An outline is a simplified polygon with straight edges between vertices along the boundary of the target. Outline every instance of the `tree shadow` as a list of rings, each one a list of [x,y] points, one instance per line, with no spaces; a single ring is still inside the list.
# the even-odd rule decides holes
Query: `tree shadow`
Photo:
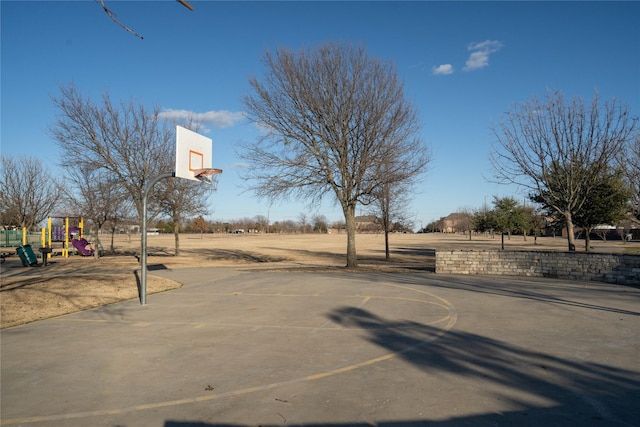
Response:
[[[135,270],[134,273],[135,278],[136,282],[136,285],[138,293],[138,299],[141,304],[142,302],[142,285],[141,270]]]
[[[431,326],[409,321],[388,321],[362,308],[345,306],[334,310],[327,317],[343,327],[360,328],[366,333],[365,339],[381,347],[398,354],[402,359],[427,372],[452,374],[498,385],[503,392],[498,398],[515,406],[533,411],[543,411],[554,417],[564,417],[568,407],[574,412],[571,424],[577,425],[603,419],[633,425],[640,417],[640,373],[596,363],[569,360],[511,345],[505,342],[467,332],[447,331]],[[513,391],[522,391],[556,402],[552,408],[535,408],[525,401],[515,399]],[[440,339],[432,340],[437,334]]]
[[[327,313],[328,319],[342,327],[362,330],[365,340],[396,354],[407,363],[433,375],[447,374],[473,381],[489,395],[516,409],[457,417],[444,420],[417,419],[413,420],[395,420],[376,422],[376,426],[393,427],[413,427],[424,426],[445,427],[464,426],[527,425],[636,426],[640,417],[640,372],[587,361],[572,360],[513,345],[503,341],[467,332],[446,330],[412,321],[391,321],[364,309],[352,306],[342,306]],[[241,424],[213,423],[182,420],[167,420],[163,427],[241,427]],[[305,423],[306,426],[348,427],[366,427],[373,424],[355,421],[340,423]],[[542,400],[553,403],[542,406],[531,402]],[[289,422],[290,426],[303,425]]]
[[[277,262],[287,261],[285,257],[269,255],[239,250],[231,250],[216,248],[200,248],[198,249],[181,249],[181,254],[197,254],[200,256],[205,256],[208,260],[231,261],[236,261],[254,263]]]
[[[303,249],[289,248],[285,252],[296,254],[305,258],[320,260],[332,261],[340,263],[344,262],[346,255],[346,250],[344,254],[335,252]],[[273,248],[265,248],[271,250],[281,251],[284,249],[275,247]]]
[[[49,279],[47,277],[37,276],[36,277],[24,278],[26,279],[15,281],[15,280],[8,282],[10,283],[4,282],[0,283],[0,292],[6,292],[19,289],[23,289],[40,284],[46,283]]]
[[[435,264],[436,250],[431,248],[427,248],[416,246],[407,246],[405,247],[395,247],[390,250],[390,256],[396,260],[405,263],[419,263],[424,265],[424,269],[435,272]]]
[[[526,299],[540,302],[591,309],[634,316],[640,316],[640,310],[636,311],[622,309],[601,304],[577,301],[575,297],[577,295],[597,301],[602,301],[603,296],[610,298],[614,296],[622,300],[628,299],[630,294],[640,296],[639,292],[636,288],[590,281],[587,286],[582,282],[577,282],[568,280],[560,282],[554,280],[539,278],[534,279],[519,277],[501,277],[497,279],[491,276],[460,276],[438,275],[429,277],[422,275],[399,275],[394,277],[394,282],[410,285],[444,289],[461,290],[476,293],[502,296]],[[388,282],[389,277],[382,275],[378,276],[372,275],[370,281]]]

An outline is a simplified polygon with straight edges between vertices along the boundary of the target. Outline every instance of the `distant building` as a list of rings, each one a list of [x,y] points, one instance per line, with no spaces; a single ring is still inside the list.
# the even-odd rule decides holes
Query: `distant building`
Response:
[[[355,220],[356,226],[356,232],[361,233],[378,233],[383,231],[381,225],[377,219],[374,215],[366,215],[364,216],[356,216]]]

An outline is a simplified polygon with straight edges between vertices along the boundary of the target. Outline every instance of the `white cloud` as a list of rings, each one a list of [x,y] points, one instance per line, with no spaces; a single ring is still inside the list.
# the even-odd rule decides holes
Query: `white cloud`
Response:
[[[270,126],[264,123],[260,122],[253,123],[260,133],[267,135],[274,133],[274,129]]]
[[[470,43],[468,46],[468,50],[472,51],[463,69],[465,71],[470,71],[483,68],[489,65],[489,56],[502,48],[502,44],[500,41],[492,40],[487,40],[479,43]]]
[[[232,112],[224,110],[218,111],[210,111],[202,113],[198,113],[187,110],[182,110],[166,109],[159,114],[161,118],[172,120],[192,120],[198,123],[204,124],[208,124],[214,127],[223,128],[232,126],[239,121],[243,120],[246,115],[242,112]]]
[[[432,73],[435,75],[448,75],[453,73],[454,69],[452,65],[450,64],[443,64],[441,65],[432,67]]]

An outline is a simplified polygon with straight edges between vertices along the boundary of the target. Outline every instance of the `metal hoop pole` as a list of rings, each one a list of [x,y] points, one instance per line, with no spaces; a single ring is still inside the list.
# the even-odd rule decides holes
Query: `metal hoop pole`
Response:
[[[140,256],[141,266],[141,275],[140,298],[141,305],[146,305],[147,287],[147,202],[148,196],[153,186],[162,179],[166,178],[175,177],[175,172],[171,172],[160,175],[154,178],[147,186],[144,191],[143,196],[142,228],[141,233],[141,252]]]

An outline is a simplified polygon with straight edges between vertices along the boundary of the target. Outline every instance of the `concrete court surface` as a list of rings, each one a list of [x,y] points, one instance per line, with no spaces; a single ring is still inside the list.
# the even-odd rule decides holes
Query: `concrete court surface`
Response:
[[[151,272],[184,283],[184,288],[150,296],[145,307],[134,300],[1,331],[1,426],[127,426],[198,427],[213,426],[489,426],[518,425],[640,426],[640,289],[600,283],[505,277],[469,276],[443,276],[430,273],[399,274],[291,271],[269,271],[228,267],[155,271]]]

